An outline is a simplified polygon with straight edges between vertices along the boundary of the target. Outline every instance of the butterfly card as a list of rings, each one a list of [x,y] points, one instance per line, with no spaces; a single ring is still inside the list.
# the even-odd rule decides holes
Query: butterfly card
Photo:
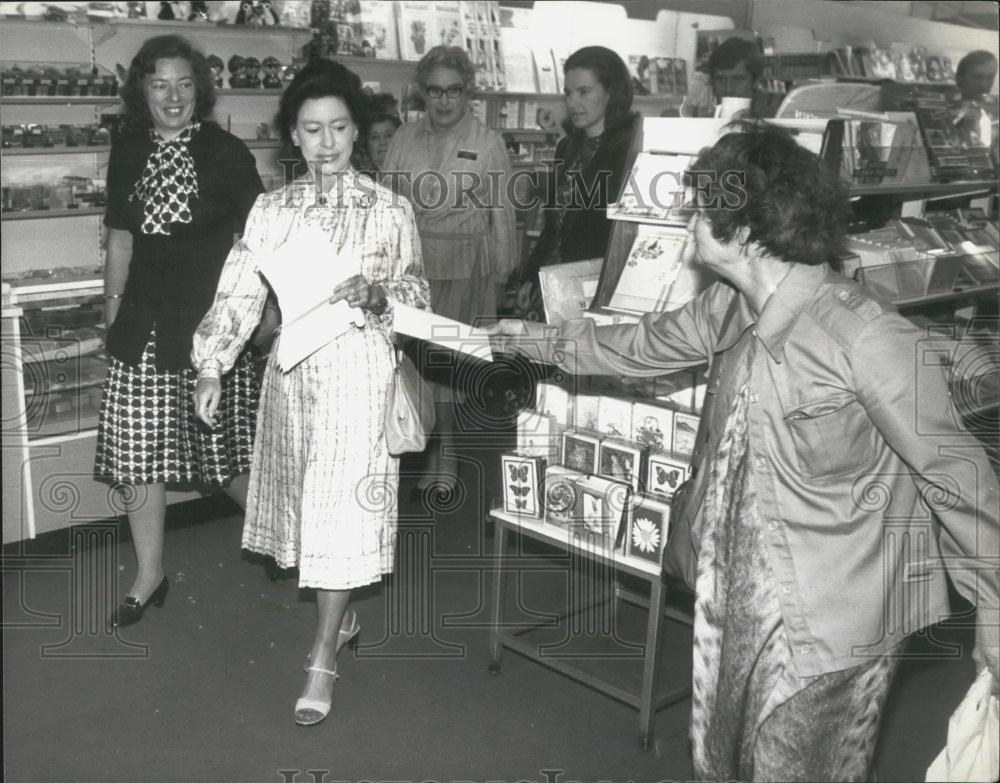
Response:
[[[688,473],[688,464],[680,459],[676,458],[664,453],[656,453],[649,456],[646,478],[646,491],[654,495],[663,498],[670,498],[676,490],[687,477]]]
[[[537,518],[541,516],[542,508],[540,497],[541,481],[545,473],[546,462],[544,458],[507,453],[501,456],[504,488],[504,510],[511,514]]]

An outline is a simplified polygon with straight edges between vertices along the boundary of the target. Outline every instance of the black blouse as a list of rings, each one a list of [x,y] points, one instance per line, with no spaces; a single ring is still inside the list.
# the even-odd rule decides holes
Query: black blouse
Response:
[[[612,221],[607,218],[607,206],[617,199],[628,174],[627,163],[638,115],[632,114],[627,121],[602,133],[596,149],[584,149],[579,134],[564,136],[557,144],[553,165],[547,173],[540,190],[545,217],[543,230],[522,272],[522,279],[536,282],[540,266],[576,261],[604,256],[610,236]],[[589,195],[586,201],[578,184],[583,186]],[[565,184],[573,181],[567,196]]]
[[[137,364],[154,328],[156,365],[161,370],[189,369],[193,334],[213,301],[220,273],[236,234],[241,234],[251,207],[263,189],[254,158],[243,142],[214,124],[204,122],[189,144],[198,182],[198,196],[191,200],[192,223],[172,224],[170,236],[142,234],[143,201],[129,199],[154,147],[147,130],[130,133],[115,140],[111,150],[107,179],[108,204],[104,222],[109,228],[129,231],[132,235],[132,254],[121,306],[107,337],[107,350],[112,356],[128,364]]]

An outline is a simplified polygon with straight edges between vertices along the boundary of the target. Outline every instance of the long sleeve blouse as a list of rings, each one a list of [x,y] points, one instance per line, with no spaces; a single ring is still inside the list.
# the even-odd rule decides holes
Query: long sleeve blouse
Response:
[[[385,290],[389,306],[382,316],[368,315],[368,324],[390,329],[394,303],[429,308],[429,286],[423,275],[421,248],[410,203],[352,170],[342,175],[335,203],[325,204],[326,198],[309,182],[296,182],[277,191],[260,195],[250,213],[243,238],[233,248],[224,265],[213,304],[198,327],[193,339],[192,364],[201,376],[217,376],[229,370],[259,321],[269,289],[259,270],[259,262],[297,231],[315,223],[330,234],[331,255],[360,255],[362,277],[370,284],[378,284]]]

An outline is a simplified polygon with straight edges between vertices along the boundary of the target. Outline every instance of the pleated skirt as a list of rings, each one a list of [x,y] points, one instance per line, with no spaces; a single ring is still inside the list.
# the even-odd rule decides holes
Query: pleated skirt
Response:
[[[299,567],[299,586],[323,589],[347,589],[373,583],[392,570],[397,513],[398,461],[388,453],[383,427],[387,391],[392,372],[389,341],[381,331],[370,325],[341,336],[286,373],[277,365],[275,349],[265,369],[242,546],[250,551],[273,557],[282,568]]]

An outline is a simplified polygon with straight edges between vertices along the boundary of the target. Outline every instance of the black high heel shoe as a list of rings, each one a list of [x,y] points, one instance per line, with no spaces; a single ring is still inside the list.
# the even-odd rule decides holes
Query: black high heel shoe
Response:
[[[164,606],[169,587],[169,580],[165,575],[162,581],[149,597],[145,603],[141,603],[137,597],[127,595],[124,600],[111,614],[110,621],[112,626],[119,628],[131,625],[140,621],[146,609],[150,604],[160,607]]]

